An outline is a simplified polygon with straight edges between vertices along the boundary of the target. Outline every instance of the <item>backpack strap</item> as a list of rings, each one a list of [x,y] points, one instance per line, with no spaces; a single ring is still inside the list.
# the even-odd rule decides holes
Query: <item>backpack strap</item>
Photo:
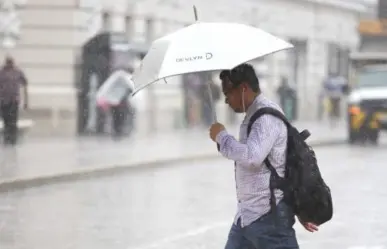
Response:
[[[249,135],[251,131],[252,126],[256,120],[260,118],[262,115],[267,114],[274,116],[280,119],[285,123],[288,128],[293,126],[290,123],[283,114],[279,111],[273,108],[269,107],[265,107],[257,110],[252,116],[249,121],[247,129],[247,135]],[[280,177],[275,169],[270,162],[267,156],[264,161],[266,166],[270,171],[271,172],[270,181],[270,201],[271,211],[275,213],[277,208],[275,195],[274,193],[274,189],[279,187],[273,186],[274,182],[273,179],[279,179]]]
[[[257,110],[252,116],[249,121],[247,130],[247,134],[249,135],[251,131],[252,126],[256,120],[265,114],[269,114],[276,117],[280,119],[285,123],[287,127],[291,127],[292,126],[285,116],[279,111],[273,108],[269,107],[265,107]]]
[[[283,186],[284,182],[284,178],[280,177],[275,169],[272,165],[267,156],[264,161],[265,165],[269,169],[271,173],[270,178],[270,186],[269,184],[270,192],[270,200],[271,212],[276,213],[277,208],[275,194],[274,193],[274,189],[280,189],[284,191]],[[290,123],[284,115],[279,110],[269,107],[265,107],[257,110],[252,116],[249,121],[247,129],[247,135],[249,135],[251,131],[252,126],[256,120],[262,116],[262,115],[267,114],[274,116],[280,119],[284,122],[287,127],[289,133],[289,129],[295,129]],[[307,130],[305,130],[299,133],[302,139],[305,140],[312,134]]]
[[[292,125],[284,115],[279,110],[269,107],[265,107],[257,110],[252,116],[249,121],[247,130],[247,134],[249,135],[251,131],[252,126],[256,120],[265,114],[269,114],[278,118],[282,120],[288,128],[294,127]],[[307,130],[303,130],[300,134],[303,140],[305,140],[312,134]]]

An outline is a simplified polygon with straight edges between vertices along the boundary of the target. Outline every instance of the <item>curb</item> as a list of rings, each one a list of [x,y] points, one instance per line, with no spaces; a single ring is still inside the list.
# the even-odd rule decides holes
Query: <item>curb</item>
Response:
[[[165,166],[176,166],[179,164],[187,162],[196,162],[212,160],[220,158],[219,154],[212,153],[210,154],[206,154],[182,157],[141,163],[131,164],[124,164],[109,166],[104,166],[85,169],[75,171],[65,172],[28,177],[22,177],[1,181],[0,182],[0,193],[19,190],[28,188],[37,187],[45,185],[62,183],[78,181],[93,178],[111,176],[130,171],[140,171],[153,168],[157,168]],[[311,147],[321,147],[342,145],[346,144],[346,140],[333,140],[331,141],[326,141],[322,142],[310,143]]]

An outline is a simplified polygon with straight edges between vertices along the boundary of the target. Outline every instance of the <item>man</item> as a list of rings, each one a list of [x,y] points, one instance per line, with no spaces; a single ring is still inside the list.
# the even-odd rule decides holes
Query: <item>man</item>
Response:
[[[225,249],[294,249],[299,248],[293,227],[295,220],[293,211],[283,200],[283,193],[277,189],[275,193],[277,206],[276,213],[271,212],[269,203],[270,195],[269,182],[270,172],[264,164],[266,156],[277,171],[279,175],[283,177],[285,169],[287,142],[287,127],[280,119],[270,115],[262,115],[253,125],[250,134],[247,138],[247,128],[250,117],[259,109],[265,107],[271,107],[281,111],[279,106],[263,96],[260,91],[259,82],[253,67],[248,64],[242,64],[231,70],[222,71],[220,77],[226,102],[236,113],[247,113],[240,127],[240,137],[239,141],[227,132],[223,125],[218,123],[212,125],[210,129],[210,136],[212,140],[218,143],[220,153],[225,157],[235,162],[235,174],[238,209],[235,219],[228,236],[228,240]],[[317,231],[317,226],[308,223],[303,225],[310,232]]]
[[[12,145],[16,144],[17,140],[18,130],[17,124],[18,120],[18,111],[20,100],[20,88],[23,87],[24,106],[25,110],[28,106],[27,82],[26,78],[23,72],[15,66],[13,58],[7,57],[5,60],[5,64],[0,71],[0,107],[4,128],[4,144],[8,145]]]

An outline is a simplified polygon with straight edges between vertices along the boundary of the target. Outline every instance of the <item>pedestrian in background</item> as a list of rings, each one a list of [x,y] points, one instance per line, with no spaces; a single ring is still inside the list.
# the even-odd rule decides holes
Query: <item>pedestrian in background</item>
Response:
[[[0,71],[0,107],[3,124],[3,140],[4,144],[9,145],[14,145],[17,143],[18,131],[19,108],[20,100],[20,89],[23,88],[23,105],[24,109],[28,109],[28,101],[27,80],[22,70],[17,67],[12,57],[6,57],[4,65]]]
[[[297,95],[295,90],[290,85],[287,78],[283,76],[281,78],[281,83],[279,87],[277,89],[277,95],[280,101],[280,106],[284,112],[286,117],[290,121],[294,121],[296,112],[295,107],[296,109],[296,101]]]
[[[341,106],[341,102],[345,92],[347,84],[347,80],[343,77],[341,76],[337,73],[330,73],[330,74],[324,82],[324,87],[325,93],[329,101],[329,108],[330,106],[329,115],[330,121],[332,126],[334,126],[339,118],[341,117],[341,113],[340,110]]]

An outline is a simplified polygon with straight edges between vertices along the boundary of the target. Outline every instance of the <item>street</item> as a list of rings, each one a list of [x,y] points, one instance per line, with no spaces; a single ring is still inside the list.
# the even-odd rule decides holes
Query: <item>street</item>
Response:
[[[57,184],[0,194],[0,249],[7,249],[184,249],[208,249],[223,248],[235,211],[236,205],[233,164],[223,159],[215,159],[202,163],[190,163],[176,166],[146,169],[116,176],[96,178],[83,181]],[[349,147],[344,145],[316,149],[320,167],[326,181],[331,188],[334,200],[335,213],[332,221],[321,227],[318,233],[309,234],[297,223],[296,228],[301,248],[327,249],[372,248],[387,248],[387,212],[387,184],[385,180],[387,173],[385,147]]]
[[[15,148],[0,149],[0,192],[7,188],[8,183],[24,181],[33,182],[39,185],[40,181],[35,179],[54,179],[52,183],[57,183],[58,178],[53,176],[79,176],[86,172],[91,173],[101,171],[111,171],[115,168],[130,168],[142,166],[157,165],[174,161],[218,157],[219,155],[208,135],[203,129],[195,129],[191,130],[179,130],[179,131],[154,134],[116,141],[108,137],[69,137],[65,139],[59,138],[33,139],[22,143]],[[345,134],[344,125],[332,130],[326,123],[306,122],[296,122],[297,128],[302,129],[307,128],[311,131],[312,135],[308,141],[310,145],[323,146],[345,143]],[[236,134],[237,126],[228,127],[231,133]],[[167,146],[159,141],[169,141]],[[50,151],[41,157],[42,151]]]

